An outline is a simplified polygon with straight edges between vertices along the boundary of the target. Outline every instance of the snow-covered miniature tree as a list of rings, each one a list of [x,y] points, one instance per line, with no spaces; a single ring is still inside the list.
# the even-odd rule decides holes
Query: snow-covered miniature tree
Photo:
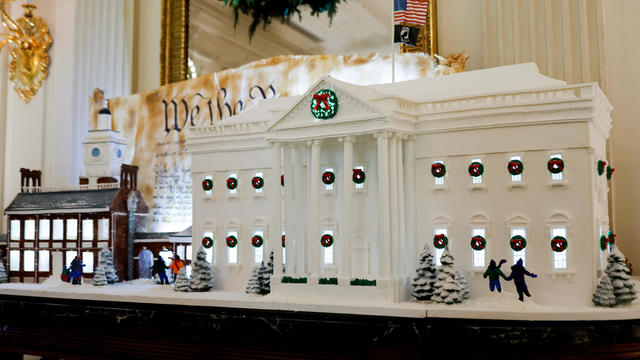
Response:
[[[206,259],[207,254],[201,246],[196,255],[196,258],[192,265],[192,271],[190,285],[190,289],[193,291],[209,291],[213,286],[213,277],[210,263]]]
[[[265,295],[270,293],[270,277],[271,275],[268,270],[263,261],[259,267],[258,272],[258,280],[260,288],[259,294]]]
[[[179,291],[186,292],[190,291],[190,283],[186,273],[186,268],[182,267],[179,271],[177,275],[176,279],[173,285],[173,290],[175,291]]]
[[[260,294],[260,290],[259,273],[259,267],[254,267],[251,275],[249,278],[247,286],[245,292],[249,294]]]
[[[607,258],[607,266],[605,272],[611,282],[617,305],[630,303],[632,301],[637,297],[635,288],[628,275],[629,271],[625,264],[625,258],[616,245],[612,245],[611,248],[610,253]]]
[[[439,268],[438,273],[437,280],[434,285],[434,292],[431,299],[435,302],[449,304],[459,303],[463,301],[462,294],[462,288],[456,278],[455,270],[453,266],[454,260],[447,247],[442,254],[440,260],[442,266]]]
[[[423,251],[420,255],[416,269],[416,274],[412,279],[411,284],[413,289],[411,295],[418,300],[430,300],[434,291],[433,286],[436,280],[437,272],[432,251],[427,242],[424,247]]]
[[[616,305],[616,299],[613,287],[609,278],[606,274],[600,278],[600,279],[592,299],[593,303],[598,306],[608,307],[612,307]]]
[[[104,266],[105,274],[108,284],[118,283],[119,279],[116,273],[113,261],[113,256],[111,252],[108,248],[109,247],[105,247],[99,252],[98,267]]]
[[[105,267],[102,265],[98,265],[98,266],[94,275],[93,280],[93,285],[96,286],[104,286],[108,284],[107,278],[106,276]]]
[[[4,264],[0,259],[0,283],[7,283],[8,281],[8,276]]]
[[[460,270],[456,270],[456,278],[458,281],[462,289],[462,297],[464,300],[469,299],[470,295],[470,291],[468,283],[464,275],[464,272]]]

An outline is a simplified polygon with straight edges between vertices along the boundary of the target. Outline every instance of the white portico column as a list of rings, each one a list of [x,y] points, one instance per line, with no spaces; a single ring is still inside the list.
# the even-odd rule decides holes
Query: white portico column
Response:
[[[402,260],[412,256],[413,252],[407,252],[410,248],[407,244],[406,234],[405,201],[404,181],[403,150],[403,140],[406,136],[398,136],[397,145],[397,151],[396,170],[395,177],[397,178],[398,188],[398,219],[399,229],[397,245],[398,248],[397,257],[399,271],[399,275],[403,277],[410,273],[405,270],[407,261]]]
[[[389,192],[389,133],[385,130],[374,135],[377,139],[378,163],[378,217],[379,239],[379,255],[380,277],[389,279],[391,275],[390,240],[390,225],[389,220],[390,214],[389,207],[390,203]]]
[[[352,208],[354,185],[352,182],[353,164],[353,147],[354,137],[347,136],[342,138],[343,144],[343,203],[342,226],[341,247],[343,264],[342,265],[339,280],[339,285],[349,285],[352,275],[352,271],[351,262],[352,258],[351,253],[353,237],[352,212]]]
[[[389,188],[391,235],[389,240],[390,242],[390,252],[387,253],[391,260],[392,274],[394,277],[398,277],[398,231],[398,183],[396,174],[397,172],[397,134],[391,134],[389,148],[389,167],[390,183]]]
[[[282,261],[281,240],[282,218],[282,202],[280,185],[281,165],[281,149],[280,144],[276,142],[272,147],[273,155],[272,178],[271,185],[272,201],[273,205],[272,224],[271,234],[268,248],[267,249],[274,252],[274,276],[282,276]]]
[[[310,224],[308,238],[307,240],[310,252],[311,262],[311,270],[310,283],[315,285],[320,275],[321,266],[320,261],[321,260],[320,229],[319,207],[320,203],[320,158],[321,140],[310,141],[311,149],[310,179],[307,181],[310,185],[309,193],[310,195]]]
[[[420,249],[415,242],[415,156],[414,152],[415,140],[415,135],[410,135],[406,143],[405,150],[405,175],[406,186],[405,193],[409,195],[406,198],[406,232],[407,240],[405,244],[407,245],[407,251],[411,254],[415,254]],[[406,271],[412,272],[416,265],[417,257],[413,256],[406,262]]]
[[[307,213],[308,205],[306,199],[307,170],[304,166],[307,164],[306,147],[297,145],[293,149],[294,177],[290,179],[285,178],[285,186],[292,186],[294,190],[294,211],[293,218],[295,218],[295,276],[306,276],[308,269],[308,265],[306,262],[306,251],[307,245],[305,240],[308,232],[308,220]]]
[[[296,223],[294,219],[294,193],[295,183],[293,175],[293,155],[294,149],[293,145],[288,145],[283,149],[284,155],[284,183],[285,205],[285,232],[286,238],[285,242],[286,262],[286,274],[294,274],[296,270],[295,248],[296,246]]]

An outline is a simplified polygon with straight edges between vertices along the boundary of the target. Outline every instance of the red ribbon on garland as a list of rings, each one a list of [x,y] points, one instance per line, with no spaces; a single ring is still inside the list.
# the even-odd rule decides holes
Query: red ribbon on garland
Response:
[[[313,99],[317,101],[314,110],[318,110],[321,103],[321,101],[324,105],[325,109],[329,109],[330,108],[327,100],[329,99],[330,93],[326,93],[322,94],[315,94],[313,95]]]

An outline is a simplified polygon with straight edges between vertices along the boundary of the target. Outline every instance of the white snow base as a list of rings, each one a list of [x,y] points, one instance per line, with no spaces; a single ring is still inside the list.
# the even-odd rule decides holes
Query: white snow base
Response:
[[[0,285],[0,294],[9,295],[124,302],[166,304],[276,310],[314,312],[419,318],[431,317],[440,318],[450,318],[557,321],[574,320],[616,320],[640,318],[640,301],[636,300],[629,305],[613,308],[607,308],[591,306],[578,307],[539,305],[531,301],[519,302],[516,294],[508,292],[496,293],[487,292],[486,296],[471,299],[462,304],[449,305],[410,301],[406,302],[394,302],[389,300],[366,298],[357,299],[334,296],[311,295],[302,291],[299,295],[273,293],[265,296],[213,290],[209,292],[176,292],[168,285],[160,285],[151,279],[141,279],[104,286],[94,286],[89,282],[85,282],[81,285],[73,285],[61,282],[59,278],[53,277],[41,284],[6,283]]]

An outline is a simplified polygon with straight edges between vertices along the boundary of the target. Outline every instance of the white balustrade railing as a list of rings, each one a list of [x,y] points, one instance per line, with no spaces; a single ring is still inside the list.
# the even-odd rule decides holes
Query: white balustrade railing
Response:
[[[55,192],[68,191],[99,190],[102,189],[116,189],[120,187],[120,183],[117,182],[113,183],[108,183],[85,185],[62,186],[48,187],[25,186],[21,187],[21,191],[24,193]]]

